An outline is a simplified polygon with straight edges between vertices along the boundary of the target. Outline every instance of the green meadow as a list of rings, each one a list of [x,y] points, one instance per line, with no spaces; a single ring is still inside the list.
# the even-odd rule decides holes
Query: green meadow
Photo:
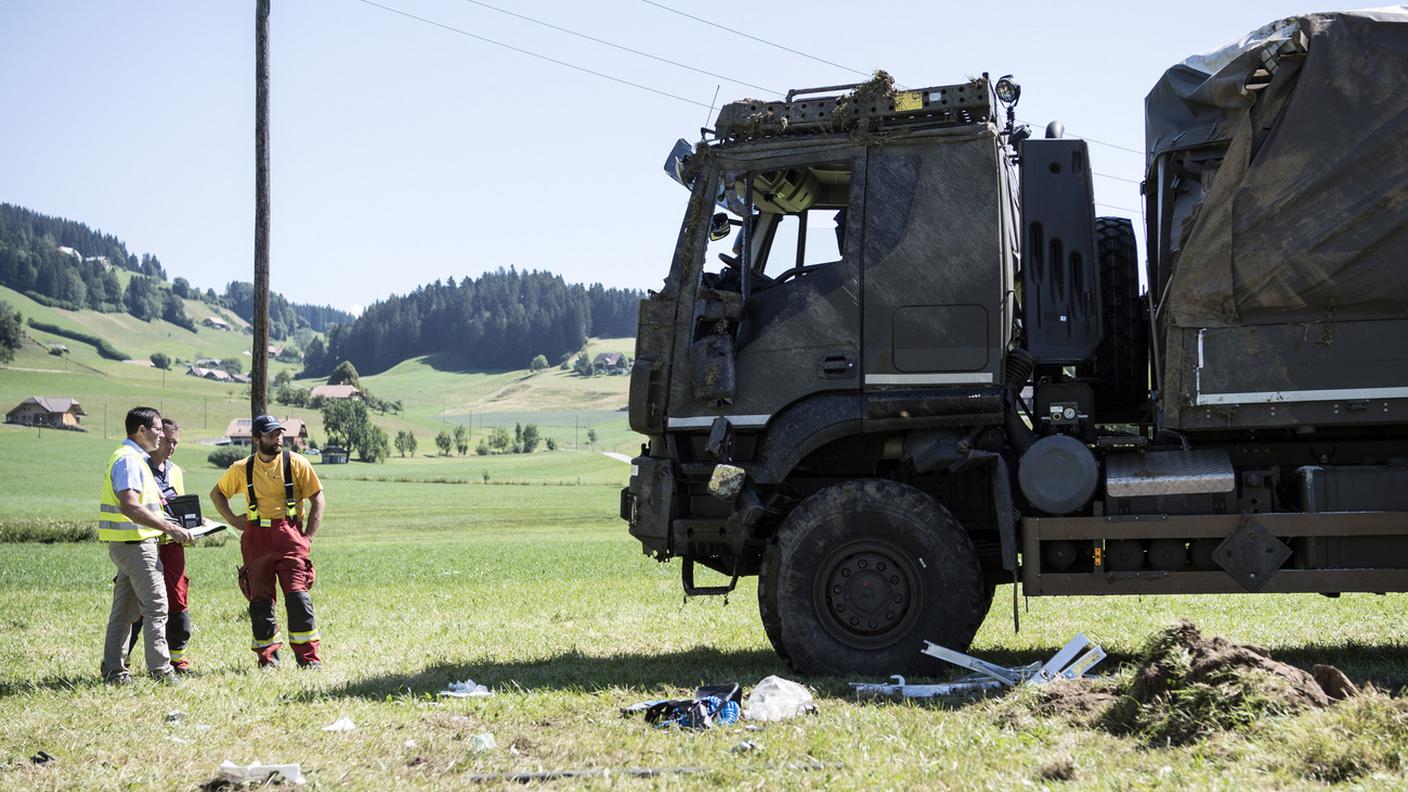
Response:
[[[971,652],[1010,665],[1044,659],[1081,630],[1112,654],[1099,671],[1126,679],[1145,640],[1177,618],[1192,619],[1205,633],[1258,644],[1296,666],[1333,663],[1370,692],[1328,709],[1262,718],[1186,745],[1160,745],[1044,712],[1022,694],[940,705],[858,700],[840,678],[807,679],[819,703],[816,714],[777,723],[689,732],[651,727],[617,710],[642,700],[689,695],[696,685],[737,680],[748,689],[770,673],[794,678],[773,653],[758,621],[754,581],[744,580],[732,598],[682,599],[678,563],[661,564],[643,556],[616,512],[630,466],[601,454],[638,445],[624,423],[625,377],[573,378],[561,371],[464,373],[451,361],[418,359],[365,380],[381,398],[404,400],[405,415],[376,418],[390,430],[412,427],[420,442],[418,455],[377,464],[318,465],[329,503],[326,521],[312,547],[319,578],[312,593],[323,638],[323,671],[255,671],[244,601],[235,587],[238,541],[214,541],[188,550],[196,673],[176,688],[141,680],[123,689],[102,686],[98,669],[113,568],[97,542],[0,542],[0,789],[196,789],[212,780],[221,761],[299,763],[312,788],[389,789],[521,788],[512,774],[572,772],[572,777],[533,784],[591,788],[1078,789],[1400,789],[1408,785],[1408,710],[1396,695],[1408,682],[1408,623],[1404,595],[1032,599],[1020,603],[1021,631],[1013,631],[1011,587],[1002,587]],[[80,524],[91,518],[103,468],[124,409],[141,401],[162,407],[187,426],[178,455],[191,491],[207,493],[221,472],[206,463],[206,440],[247,409],[244,393],[168,372],[100,360],[75,348],[67,361],[30,347],[0,373],[0,400],[10,405],[29,395],[76,396],[89,412],[86,434],[0,426],[0,530],[49,521]],[[479,432],[517,422],[537,422],[560,448],[527,455],[434,457],[433,433],[460,423]],[[468,679],[488,685],[492,698],[456,699],[435,696],[447,683]],[[344,734],[322,729],[344,715],[358,727]],[[42,749],[56,759],[42,767],[28,759]],[[588,447],[584,426],[597,431],[598,443]]]

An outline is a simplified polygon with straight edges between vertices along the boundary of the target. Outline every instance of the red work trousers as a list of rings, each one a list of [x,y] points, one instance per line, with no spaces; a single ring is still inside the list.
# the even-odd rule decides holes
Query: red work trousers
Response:
[[[188,609],[189,580],[186,571],[185,549],[180,543],[170,542],[158,545],[158,557],[162,565],[168,604],[168,617],[166,630],[168,647],[172,666],[179,671],[189,670],[190,664],[186,654],[186,649],[191,633],[191,624]],[[129,653],[140,639],[141,620],[133,623],[129,647]]]
[[[321,661],[318,654],[319,642],[309,591],[314,584],[315,574],[309,554],[310,541],[302,532],[298,522],[278,518],[271,526],[251,524],[242,532],[241,551],[244,565],[240,570],[240,585],[249,602],[253,640],[251,647],[257,654],[261,665],[273,663],[282,644],[277,640],[278,629],[274,609],[279,587],[283,590],[288,621],[288,639],[299,665]]]

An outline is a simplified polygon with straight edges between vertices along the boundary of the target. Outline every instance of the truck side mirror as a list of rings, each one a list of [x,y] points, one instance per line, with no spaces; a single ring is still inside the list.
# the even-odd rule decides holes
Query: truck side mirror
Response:
[[[669,154],[664,165],[664,170],[670,178],[686,188],[691,186],[684,176],[686,160],[693,154],[693,148],[686,139],[681,138],[676,143]]]

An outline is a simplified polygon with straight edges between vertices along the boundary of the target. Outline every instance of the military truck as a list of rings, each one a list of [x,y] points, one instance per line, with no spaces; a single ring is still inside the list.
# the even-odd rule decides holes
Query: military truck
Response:
[[[1011,77],[899,90],[881,73],[868,84],[793,90],[783,100],[728,103],[698,144],[678,143],[665,168],[691,193],[665,284],[641,303],[629,407],[630,426],[647,438],[621,497],[621,515],[648,555],[679,559],[686,594],[727,594],[741,577],[757,575],[760,618],[776,651],[801,674],[932,671],[922,640],[965,649],[992,606],[996,585],[1010,582],[1026,596],[1265,592],[1402,592],[1408,589],[1408,107],[1402,91],[1408,15],[1384,11],[1307,16],[1275,22],[1223,50],[1172,67],[1147,97],[1146,257],[1141,267],[1131,221],[1095,216],[1088,144],[1051,126],[1038,138],[1014,117],[1021,89]]]

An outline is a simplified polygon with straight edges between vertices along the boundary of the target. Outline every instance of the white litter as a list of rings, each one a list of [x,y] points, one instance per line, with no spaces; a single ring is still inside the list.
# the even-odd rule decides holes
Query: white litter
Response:
[[[743,709],[743,718],[755,721],[779,721],[815,711],[816,707],[812,694],[800,684],[775,676],[768,676],[759,682],[750,693]]]
[[[497,748],[497,743],[493,735],[487,732],[476,735],[473,739],[473,749],[475,753],[482,752],[491,751]]]
[[[350,732],[356,730],[356,725],[349,717],[342,716],[332,723],[322,728],[324,732]]]
[[[265,764],[257,763],[243,766],[234,764],[231,760],[224,760],[216,770],[221,779],[233,784],[255,784],[288,782],[297,785],[302,785],[306,782],[299,764]]]
[[[461,698],[493,696],[492,692],[484,685],[475,683],[472,679],[467,679],[461,682],[452,682],[443,690],[439,691],[439,695],[447,697]]]
[[[407,739],[404,744],[404,747],[411,749],[415,748],[417,744],[414,739]]]
[[[167,713],[165,717],[166,722],[171,723],[181,723],[186,717],[186,713],[179,710],[172,710]]]

